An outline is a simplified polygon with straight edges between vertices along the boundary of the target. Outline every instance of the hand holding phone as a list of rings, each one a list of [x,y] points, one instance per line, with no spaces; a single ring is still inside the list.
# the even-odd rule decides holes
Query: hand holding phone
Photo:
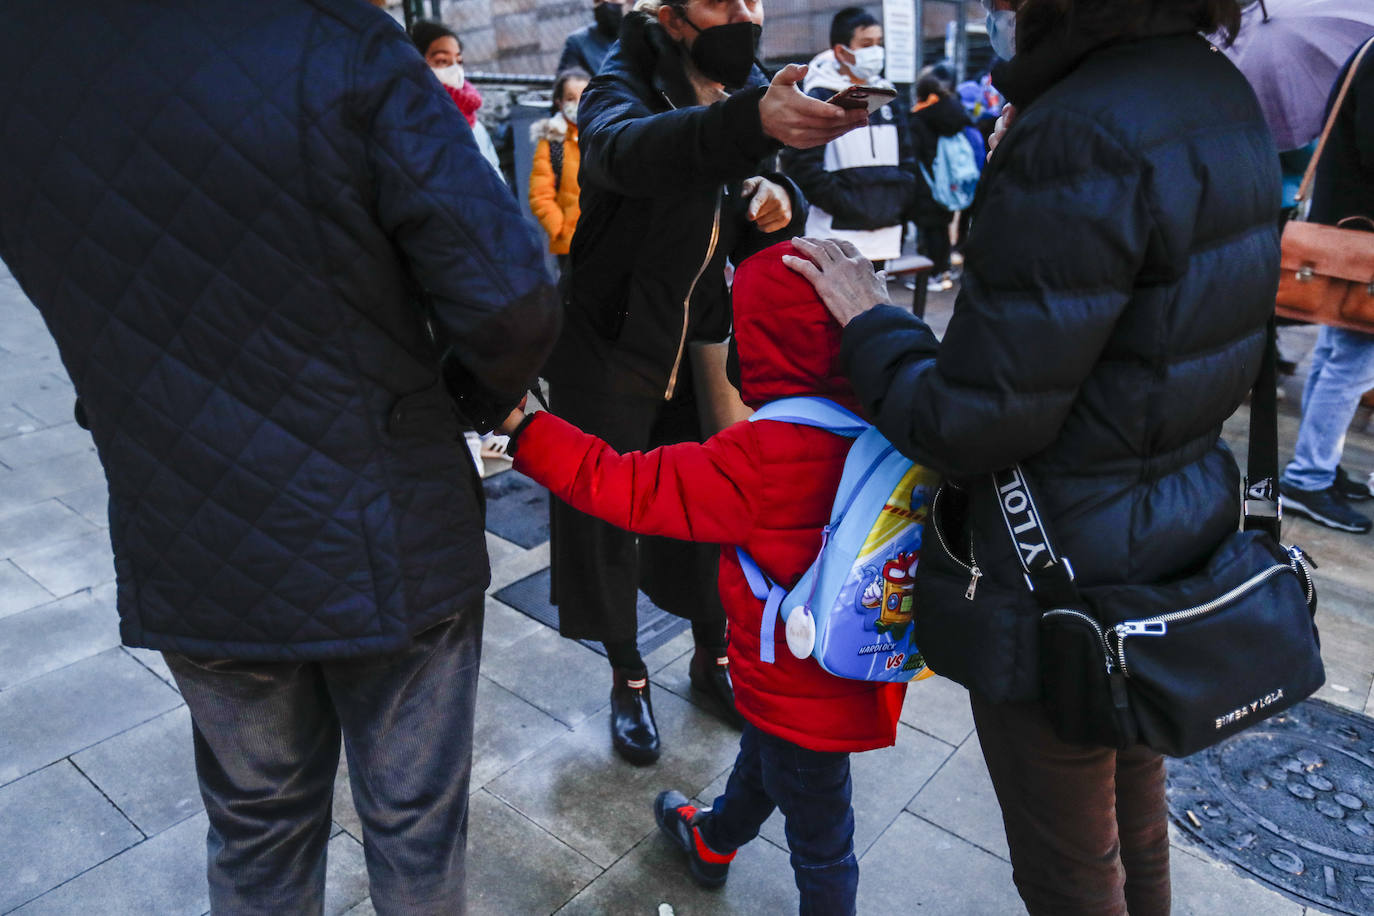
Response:
[[[895,90],[865,85],[854,85],[841,90],[826,100],[830,104],[846,109],[866,109],[871,114],[894,99],[897,94]]]

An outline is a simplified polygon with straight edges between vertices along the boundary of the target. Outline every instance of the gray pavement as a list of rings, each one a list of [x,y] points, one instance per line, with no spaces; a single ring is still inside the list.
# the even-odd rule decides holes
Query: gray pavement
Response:
[[[206,823],[192,768],[189,716],[159,655],[119,646],[102,472],[87,435],[72,422],[72,390],[42,321],[10,277],[0,269],[0,873],[0,913],[201,914],[208,910],[204,865]],[[735,752],[736,734],[693,704],[686,679],[691,637],[685,633],[649,657],[665,753],[655,768],[634,769],[613,756],[606,733],[608,678],[604,659],[489,597],[478,705],[470,833],[470,909],[477,914],[658,914],[733,913],[794,914],[797,900],[778,816],[737,858],[725,889],[710,893],[693,887],[675,849],[656,834],[649,806],[659,789],[671,786],[707,801],[722,787]],[[861,857],[860,913],[1012,914],[1023,911],[1012,887],[1005,840],[962,688],[936,678],[910,689],[896,747],[855,757],[856,847]],[[1335,534],[1295,519],[1286,534],[1320,558],[1321,626],[1329,676],[1320,697],[1374,715],[1374,618],[1369,538]],[[1174,861],[1175,913],[1213,916],[1300,916],[1317,913],[1220,864],[1176,836]],[[341,771],[329,857],[327,913],[371,914],[359,827]],[[489,535],[496,590],[548,565],[547,543],[529,550]],[[1374,469],[1374,441],[1359,417],[1346,455],[1349,467]],[[1284,401],[1281,442],[1292,447],[1300,382],[1291,381]],[[951,296],[932,296],[929,313],[938,330],[948,318]],[[1299,330],[1284,342],[1293,353],[1310,346],[1311,331]],[[1243,445],[1244,410],[1226,428],[1233,441]]]

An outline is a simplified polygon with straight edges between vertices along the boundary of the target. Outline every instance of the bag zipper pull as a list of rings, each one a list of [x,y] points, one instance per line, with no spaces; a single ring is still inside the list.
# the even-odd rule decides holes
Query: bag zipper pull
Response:
[[[1123,638],[1129,635],[1139,635],[1162,636],[1167,634],[1167,625],[1163,620],[1157,621],[1130,621],[1115,625],[1114,629],[1119,638]]]
[[[1295,544],[1286,548],[1287,552],[1292,559],[1301,563],[1305,563],[1314,569],[1320,568],[1315,559],[1300,547]]]
[[[979,581],[983,574],[975,564],[971,569],[971,579],[965,593],[965,599],[970,601],[974,600],[977,586]]]

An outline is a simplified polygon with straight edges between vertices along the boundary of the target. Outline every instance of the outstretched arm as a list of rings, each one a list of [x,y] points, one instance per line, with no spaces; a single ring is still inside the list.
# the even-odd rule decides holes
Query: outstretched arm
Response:
[[[755,526],[758,495],[762,486],[752,430],[742,424],[703,443],[688,442],[621,455],[601,440],[548,413],[542,411],[519,422],[514,413],[502,429],[519,430],[514,442],[515,469],[539,482],[572,507],[621,528],[640,534],[662,536],[701,543],[740,544]]]

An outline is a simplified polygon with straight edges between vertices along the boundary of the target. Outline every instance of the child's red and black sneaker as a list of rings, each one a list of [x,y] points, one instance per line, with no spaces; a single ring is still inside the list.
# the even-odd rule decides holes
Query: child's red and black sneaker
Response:
[[[655,819],[660,829],[666,834],[687,854],[690,871],[694,880],[703,887],[714,888],[722,886],[727,880],[729,865],[738,850],[723,854],[711,849],[702,836],[699,825],[711,812],[710,808],[697,809],[682,793],[669,789],[658,795],[654,804]]]

